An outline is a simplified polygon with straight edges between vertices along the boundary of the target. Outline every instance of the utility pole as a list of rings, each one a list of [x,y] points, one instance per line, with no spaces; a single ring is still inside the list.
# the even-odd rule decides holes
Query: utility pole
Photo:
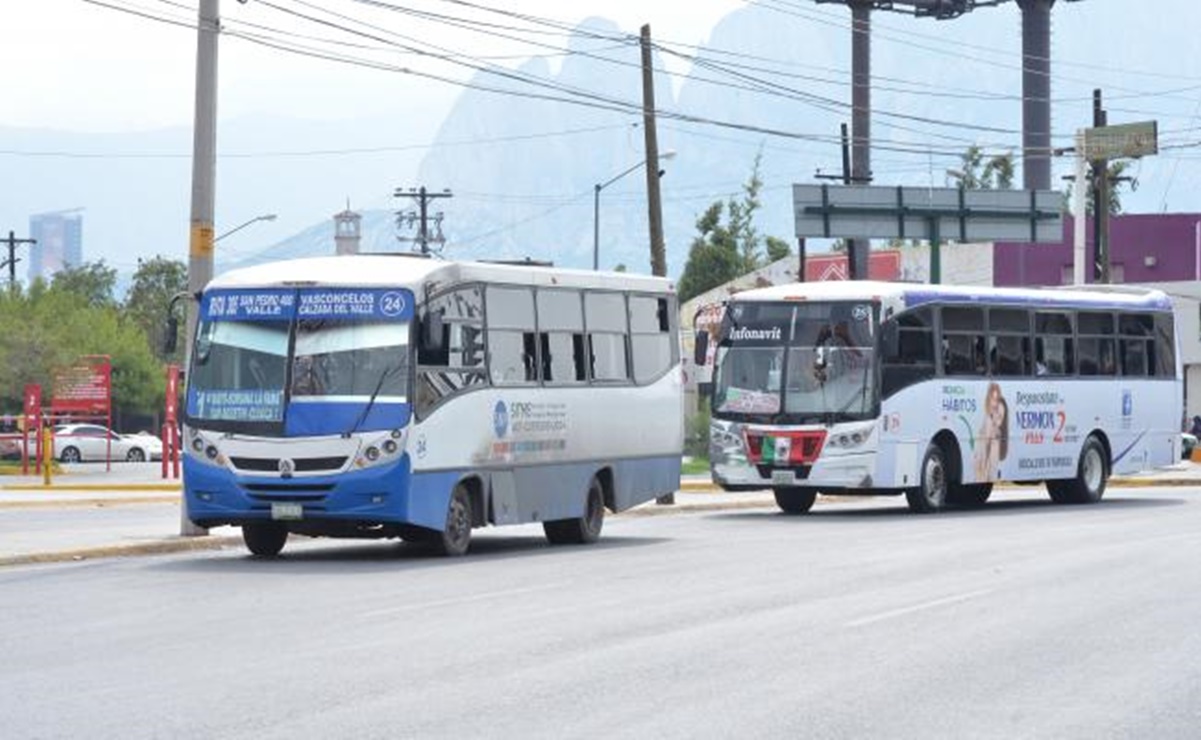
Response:
[[[640,37],[643,90],[643,110],[646,157],[646,175],[652,275],[667,276],[660,189],[659,164],[660,156],[658,146],[652,59],[652,48],[650,32],[650,24],[642,25]]]
[[[191,295],[198,295],[213,277],[216,149],[217,64],[219,24],[219,0],[200,0],[198,12],[197,60],[195,86],[194,132],[188,278],[188,290]],[[198,322],[200,305],[197,301],[190,306],[187,328],[187,342],[188,368]],[[208,534],[206,530],[189,521],[185,499],[181,508],[180,536],[199,536]]]
[[[15,255],[17,245],[27,244],[32,245],[37,243],[36,239],[29,238],[17,239],[14,232],[10,230],[8,236],[7,240],[4,240],[8,248],[8,258],[0,265],[0,269],[6,266],[9,268],[9,287],[11,291],[16,286],[16,263],[20,260]]]
[[[414,223],[418,224],[418,231],[416,237],[397,237],[400,242],[412,242],[418,244],[421,255],[430,255],[430,242],[441,245],[445,243],[445,238],[442,232],[441,225],[444,219],[444,212],[435,213],[433,219],[437,228],[437,232],[435,236],[430,236],[429,225],[430,218],[428,208],[429,201],[441,198],[450,198],[454,196],[449,189],[439,193],[429,193],[424,185],[419,188],[411,188],[406,191],[398,188],[395,192],[394,197],[415,197],[418,201],[418,212],[397,213],[398,221],[398,226],[405,224],[412,228]]]
[[[667,275],[662,219],[659,174],[659,152],[658,148],[652,60],[651,29],[648,23],[641,27],[640,39],[643,89],[643,110],[646,157],[646,174],[652,274],[659,277]],[[674,492],[656,498],[657,505],[670,505],[675,503]]]
[[[852,22],[852,131],[853,139],[852,178],[855,183],[866,183],[871,181],[870,147],[871,137],[871,11],[874,4],[869,0],[858,0],[851,4]],[[871,244],[869,239],[853,239],[848,242],[847,257],[849,280],[867,279]]]
[[[1099,159],[1092,161],[1094,190],[1094,282],[1105,284],[1110,283],[1110,264],[1108,238],[1109,203],[1108,159]],[[1093,124],[1096,129],[1107,125],[1107,114],[1102,105],[1102,91],[1096,88],[1093,93]]]

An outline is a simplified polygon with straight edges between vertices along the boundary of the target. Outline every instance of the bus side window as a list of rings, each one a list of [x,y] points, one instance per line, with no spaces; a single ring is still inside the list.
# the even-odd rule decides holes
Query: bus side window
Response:
[[[485,364],[485,348],[483,340],[482,311],[483,306],[481,287],[472,285],[456,289],[431,298],[422,311],[423,317],[436,311],[442,318],[442,346],[434,353],[423,347],[419,348],[416,399],[418,414],[423,416],[448,396],[486,383]]]
[[[678,360],[678,340],[670,320],[667,298],[631,294],[628,300],[634,378],[637,383],[646,383],[661,377]]]
[[[885,342],[882,362],[882,395],[886,398],[905,387],[933,377],[935,373],[935,361],[933,319],[933,309],[926,307],[900,313],[887,321],[881,333],[885,338],[895,333],[895,345],[890,341]]]
[[[1122,376],[1146,377],[1155,375],[1154,369],[1155,350],[1153,340],[1155,329],[1154,317],[1149,314],[1119,314],[1119,348]]]
[[[1157,377],[1166,378],[1174,378],[1176,374],[1174,319],[1173,313],[1168,313],[1155,315],[1154,356],[1155,371],[1151,374]]]
[[[583,300],[580,291],[556,289],[539,289],[536,296],[538,327],[540,333],[541,377],[544,383],[556,385],[571,385],[586,381],[586,365],[583,352]]]
[[[985,327],[983,310],[979,308],[954,306],[942,308],[944,367],[946,375],[987,375],[987,352],[984,331]]]
[[[1035,313],[1035,375],[1070,375],[1075,373],[1075,347],[1073,339],[1073,322],[1070,313]]]
[[[536,382],[538,373],[538,344],[535,338],[535,315],[533,290],[527,288],[488,286],[485,293],[486,307],[486,337],[489,374],[493,385],[523,385]]]
[[[585,292],[585,321],[588,337],[590,378],[595,381],[609,382],[626,381],[630,377],[627,346],[628,334],[628,320],[625,296],[619,293],[595,292]]]

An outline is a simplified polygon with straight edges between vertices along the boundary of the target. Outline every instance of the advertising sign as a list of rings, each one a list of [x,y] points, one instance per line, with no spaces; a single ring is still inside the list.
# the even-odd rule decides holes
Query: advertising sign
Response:
[[[62,370],[55,376],[51,406],[54,413],[75,413],[83,415],[105,415],[109,412],[111,395],[111,364],[107,357],[100,358],[84,358],[81,364]]]

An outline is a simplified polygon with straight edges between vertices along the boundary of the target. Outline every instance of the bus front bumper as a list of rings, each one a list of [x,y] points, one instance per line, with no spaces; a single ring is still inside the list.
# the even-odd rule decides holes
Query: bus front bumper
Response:
[[[744,463],[723,463],[714,465],[712,471],[715,482],[724,488],[731,490],[749,490],[773,487],[791,487],[814,488],[825,491],[856,489],[872,489],[874,485],[874,467],[878,455],[871,451],[860,453],[850,453],[820,458],[811,465],[782,468]]]
[[[320,522],[335,524],[408,524],[441,530],[445,525],[450,488],[443,483],[433,487],[428,480],[414,481],[407,454],[393,464],[329,475],[291,478],[239,475],[225,468],[198,462],[189,455],[183,461],[183,487],[187,518],[200,526],[238,525],[280,519],[298,528],[320,529]]]

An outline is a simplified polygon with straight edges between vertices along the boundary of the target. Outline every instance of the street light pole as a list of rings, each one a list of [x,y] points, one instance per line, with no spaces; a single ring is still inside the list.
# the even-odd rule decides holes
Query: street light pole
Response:
[[[198,4],[197,43],[192,169],[191,209],[189,243],[188,292],[194,296],[205,287],[213,276],[216,149],[216,121],[219,19],[219,0],[200,0]],[[186,501],[181,501],[180,536],[200,536],[208,534],[206,529],[195,525],[188,519]],[[187,323],[187,350],[189,363],[198,321],[199,306],[192,306]]]
[[[262,221],[273,221],[277,218],[277,214],[265,214],[256,217],[245,222],[221,234],[213,239],[214,243],[222,239],[255,223]]]
[[[642,167],[648,161],[644,159],[604,182],[594,184],[594,234],[593,257],[593,271],[599,270],[599,200],[601,191],[605,188]],[[676,151],[669,150],[659,155],[659,160],[666,160],[674,158]]]

